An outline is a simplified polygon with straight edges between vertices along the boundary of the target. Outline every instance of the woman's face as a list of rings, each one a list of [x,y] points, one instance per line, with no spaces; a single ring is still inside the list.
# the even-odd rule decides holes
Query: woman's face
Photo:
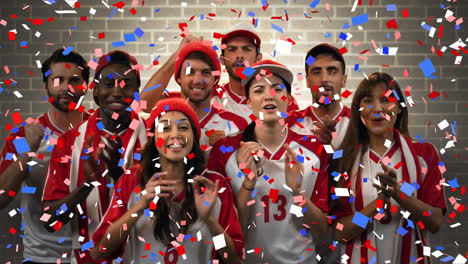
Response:
[[[160,116],[158,122],[155,123],[155,137],[156,147],[162,160],[163,158],[171,162],[176,162],[183,161],[186,156],[191,152],[194,140],[194,132],[187,116],[179,111],[170,111],[165,114]]]
[[[362,122],[367,128],[369,136],[376,136],[389,138],[393,133],[393,129],[396,122],[397,116],[401,111],[399,104],[391,90],[387,88],[386,84],[380,83],[371,89],[371,94],[362,98],[360,102],[360,114]]]
[[[252,110],[255,116],[265,122],[277,122],[282,117],[278,114],[281,112],[286,112],[289,99],[286,87],[282,79],[277,76],[273,75],[266,79],[264,78],[257,80],[256,79],[251,82],[249,92],[248,105]]]

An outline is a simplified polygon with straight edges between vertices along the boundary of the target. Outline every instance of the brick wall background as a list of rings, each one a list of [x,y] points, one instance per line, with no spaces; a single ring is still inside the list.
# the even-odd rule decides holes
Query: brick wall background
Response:
[[[10,115],[18,110],[24,118],[30,116],[35,117],[47,110],[48,106],[43,100],[45,93],[36,61],[42,61],[56,49],[63,46],[72,46],[88,60],[93,59],[97,47],[105,53],[114,49],[112,42],[124,40],[124,34],[131,33],[138,27],[145,32],[143,36],[118,48],[131,52],[147,70],[158,56],[161,65],[177,47],[180,41],[178,23],[187,23],[192,35],[200,35],[219,46],[219,40],[213,38],[213,32],[225,33],[232,26],[240,22],[251,23],[250,11],[259,22],[256,30],[262,38],[262,51],[265,58],[271,58],[276,43],[282,34],[271,27],[273,23],[283,29],[284,35],[296,42],[292,47],[291,54],[277,54],[278,61],[290,67],[295,74],[304,73],[304,56],[309,48],[324,41],[349,50],[344,56],[347,62],[348,83],[347,88],[352,92],[364,75],[377,71],[386,71],[395,77],[402,88],[412,86],[411,95],[416,105],[410,109],[410,122],[411,134],[434,144],[437,149],[443,149],[449,140],[445,133],[455,135],[449,128],[442,131],[436,125],[445,119],[451,124],[456,123],[456,147],[448,149],[441,157],[447,169],[444,176],[448,179],[457,178],[460,184],[466,184],[466,142],[468,135],[467,71],[463,65],[454,65],[455,57],[450,48],[440,57],[433,52],[458,40],[465,41],[468,36],[465,22],[457,29],[454,22],[449,22],[444,18],[447,9],[454,11],[453,17],[467,19],[468,5],[465,1],[445,1],[421,0],[403,1],[365,0],[351,12],[355,0],[322,0],[315,9],[308,6],[315,1],[289,0],[270,0],[268,8],[263,12],[261,1],[253,0],[146,0],[144,6],[136,0],[135,15],[131,15],[132,1],[122,0],[126,5],[122,12],[117,11],[111,16],[116,0],[103,1],[79,0],[80,8],[72,8],[63,0],[47,1],[56,3],[50,5],[40,0],[12,0],[0,2],[0,19],[8,23],[0,23],[0,104],[0,134],[3,139],[9,133],[3,128],[12,121]],[[440,232],[432,238],[432,252],[438,247],[445,255],[439,258],[436,263],[447,256],[465,255],[467,251],[466,225],[468,217],[457,212],[454,219],[449,218]],[[0,212],[0,262],[22,262],[16,251],[21,239],[17,235],[11,235],[8,231],[12,226],[18,229],[21,224],[20,215],[10,218],[7,212],[20,205],[16,202]],[[310,103],[310,93],[304,82],[296,80],[294,94],[303,108]],[[429,58],[435,66],[435,79],[425,78],[417,64]],[[362,31],[356,25],[344,30],[343,23],[351,23],[351,18],[365,13],[369,14],[369,22],[361,25]],[[397,56],[381,56],[374,51],[372,40],[379,47],[399,47]],[[459,188],[454,192],[447,188],[447,197],[455,196],[462,205],[466,201]],[[432,39],[421,26],[423,21],[438,30]],[[156,66],[142,73],[142,84],[160,67]],[[397,19],[398,29],[388,29],[386,23],[393,19]],[[352,38],[345,42],[339,38],[340,32],[352,34]],[[428,97],[431,91],[439,91],[440,95],[435,101]],[[77,14],[57,14],[56,10],[75,10]],[[9,40],[8,31],[17,30],[16,40]],[[42,25],[35,25],[26,19],[44,19]],[[84,105],[88,108],[94,106],[89,95]],[[389,4],[396,4],[396,11],[386,11]],[[15,79],[17,85],[8,85],[5,80]],[[451,223],[463,223],[460,227],[450,228]],[[20,47],[21,41],[27,41],[27,48]],[[402,15],[404,9],[408,10],[408,18]],[[444,26],[443,33],[439,39],[440,26]],[[22,99],[14,95],[14,91],[21,93]],[[98,34],[103,32],[105,37],[98,40]],[[400,32],[401,37],[396,39],[395,32]],[[171,81],[170,88],[176,87],[175,82]],[[351,97],[343,101],[349,105]],[[355,64],[359,64],[359,70],[355,71]],[[223,74],[223,80],[227,80],[227,74]],[[47,18],[56,18],[48,23]],[[444,22],[437,23],[439,17]],[[6,73],[6,65],[11,73]]]

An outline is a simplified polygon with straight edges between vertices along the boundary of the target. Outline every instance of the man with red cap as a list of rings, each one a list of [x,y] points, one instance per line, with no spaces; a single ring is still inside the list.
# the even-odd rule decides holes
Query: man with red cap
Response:
[[[213,72],[220,72],[221,66],[216,53],[211,46],[207,46],[202,42],[191,42],[182,48],[177,57],[174,70],[174,78],[181,87],[182,97],[188,99],[188,103],[196,113],[199,119],[202,130],[200,142],[203,150],[208,145],[213,145],[218,139],[228,135],[236,133],[242,130],[247,126],[247,122],[239,116],[233,113],[219,109],[214,105],[211,104],[211,96],[213,88],[218,84],[220,78],[219,74],[214,76]]]
[[[246,24],[242,23],[237,25],[229,32],[221,38],[221,53],[220,57],[229,75],[229,82],[217,88],[212,101],[222,105],[225,110],[241,115],[249,124],[252,120],[252,112],[247,105],[247,98],[241,81],[250,75],[243,70],[262,59],[262,54],[260,50],[261,46],[261,38]],[[298,106],[296,100],[291,96],[288,106],[287,111],[298,110]]]
[[[93,84],[94,88],[93,94],[96,104],[100,106],[89,119],[60,137],[52,155],[45,187],[42,199],[45,203],[44,216],[48,218],[46,225],[52,231],[59,230],[62,225],[72,220],[72,236],[73,252],[72,261],[76,263],[87,263],[94,262],[89,255],[89,250],[93,245],[89,241],[108,207],[109,199],[113,185],[125,170],[140,159],[139,149],[147,142],[145,123],[133,109],[138,108],[138,103],[133,100],[138,97],[138,89],[140,85],[139,65],[134,57],[123,51],[112,51],[99,59]]]
[[[51,153],[59,136],[89,117],[81,103],[86,92],[90,69],[82,56],[74,51],[68,53],[63,48],[57,50],[42,63],[42,70],[44,85],[50,103],[48,111],[32,121],[22,122],[21,126],[11,129],[12,134],[5,139],[0,160],[0,185],[4,192],[0,196],[0,208],[6,207],[18,193],[23,184],[20,195],[22,212],[22,221],[24,225],[23,242],[24,248],[23,253],[24,263],[55,263],[59,260],[63,263],[70,263],[71,241],[70,236],[71,232],[70,225],[64,226],[60,232],[50,234],[39,220],[42,214],[41,197]]]
[[[346,86],[347,78],[345,61],[339,50],[335,47],[329,44],[323,43],[312,48],[307,54],[305,60],[305,68],[307,85],[311,90],[313,100],[312,105],[303,110],[291,112],[287,119],[287,123],[292,130],[300,134],[313,134],[320,138],[324,144],[331,144],[336,148],[341,144],[349,121],[350,113],[350,109],[342,104],[341,99],[341,89]]]

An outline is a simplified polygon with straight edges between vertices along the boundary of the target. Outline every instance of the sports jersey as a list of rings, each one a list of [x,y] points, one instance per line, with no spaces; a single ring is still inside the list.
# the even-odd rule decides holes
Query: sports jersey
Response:
[[[312,130],[314,126],[313,122],[318,121],[323,123],[313,110],[313,106],[310,106],[302,110],[289,112],[286,121],[287,125],[295,132],[299,134],[306,135],[313,134]],[[340,102],[340,110],[336,116],[331,119],[338,121],[335,128],[336,130],[336,135],[332,139],[331,145],[335,148],[338,148],[343,140],[348,126],[351,112],[350,108],[343,106]]]
[[[58,140],[57,146],[52,153],[46,183],[43,194],[42,201],[48,201],[59,200],[63,199],[81,185],[85,180],[82,156],[86,156],[84,151],[88,151],[85,146],[88,137],[94,136],[92,146],[95,151],[98,147],[101,140],[107,140],[105,137],[112,133],[105,130],[100,120],[98,109],[89,119],[73,129],[63,134]],[[88,242],[102,217],[108,207],[109,201],[109,192],[108,187],[112,185],[111,177],[102,177],[99,181],[99,186],[94,187],[86,199],[77,206],[77,212],[79,215],[72,220],[72,239],[74,254],[72,258],[72,262],[82,263],[93,262],[89,254],[88,247]],[[139,160],[138,155],[139,149],[147,142],[145,122],[133,111],[131,117],[132,122],[128,128],[121,132],[118,136],[122,142],[122,146],[123,151],[119,165],[125,167],[129,167]],[[104,166],[104,162],[101,162],[101,166]]]
[[[60,258],[62,263],[69,263],[71,250],[71,227],[68,223],[59,232],[51,233],[44,227],[44,223],[38,219],[43,215],[41,201],[41,197],[47,173],[47,169],[52,150],[54,149],[57,139],[63,132],[53,122],[48,112],[40,116],[38,120],[44,131],[44,136],[37,151],[31,162],[36,164],[30,166],[29,176],[23,181],[22,186],[33,188],[33,192],[20,192],[21,206],[24,210],[21,215],[24,226],[23,243],[24,247],[23,254],[23,258],[34,262],[45,263],[54,263]],[[13,141],[17,139],[25,137],[25,131],[24,127],[18,127],[19,131],[8,136],[3,147],[0,163],[0,173],[3,173],[14,161],[11,157],[11,155],[19,156]],[[83,119],[85,120],[90,116],[86,113],[83,113]],[[67,257],[62,259],[62,254]],[[7,195],[6,193],[1,195]]]
[[[304,223],[302,217],[292,213],[303,210],[293,200],[293,193],[286,188],[285,173],[285,151],[284,144],[288,144],[297,155],[298,162],[303,162],[304,168],[304,175],[302,182],[305,197],[309,197],[312,202],[325,213],[328,209],[328,182],[326,170],[328,157],[322,145],[317,142],[311,142],[317,138],[299,135],[286,128],[283,142],[277,149],[272,152],[265,148],[259,164],[264,172],[258,177],[255,189],[252,194],[254,202],[249,205],[250,210],[247,222],[247,226],[243,226],[246,244],[246,263],[315,263],[315,242],[311,234],[310,229],[316,228],[313,223]],[[226,137],[218,141],[212,149],[208,163],[208,168],[226,176],[230,182],[235,196],[239,193],[246,175],[239,169],[236,156],[243,133],[237,135]]]
[[[236,114],[244,118],[248,124],[253,121],[250,117],[252,113],[251,109],[247,105],[247,97],[238,95],[230,89],[229,83],[227,83],[223,86],[219,86],[213,89],[213,93],[211,101],[214,106],[218,107],[222,106],[222,109]],[[298,105],[296,101],[291,94],[289,101],[287,110],[288,112],[299,109]]]
[[[342,209],[346,210],[359,211],[378,197],[377,190],[373,185],[375,174],[382,172],[381,163],[387,164],[391,168],[395,170],[397,175],[397,182],[404,182],[408,184],[417,183],[420,187],[411,194],[421,201],[431,206],[441,208],[445,213],[446,207],[443,187],[440,185],[441,175],[439,168],[439,158],[434,146],[429,143],[413,143],[409,137],[403,137],[396,131],[395,140],[382,157],[371,150],[362,153],[362,159],[357,159],[352,172],[350,187],[355,195],[355,201],[350,209],[346,204]],[[349,263],[360,263],[361,258],[370,263],[400,263],[407,264],[411,262],[411,257],[423,259],[419,263],[428,263],[428,259],[422,255],[422,247],[428,245],[424,230],[420,229],[418,224],[409,219],[405,219],[401,214],[398,203],[392,197],[389,207],[390,221],[373,221],[373,225],[370,229],[364,230],[362,234],[346,245],[346,255],[341,259]],[[359,163],[363,164],[358,170]]]
[[[130,229],[129,236],[125,239],[120,248],[112,253],[113,258],[123,255],[123,263],[163,263],[167,264],[184,263],[204,264],[212,263],[213,259],[221,259],[216,254],[213,245],[213,236],[204,222],[199,219],[189,227],[186,234],[174,233],[176,239],[165,245],[154,237],[154,220],[148,208]],[[110,206],[93,237],[96,245],[104,237],[110,224],[116,221],[128,211],[141,197],[142,188],[140,185],[141,169],[133,167],[130,174],[125,174],[117,182]],[[243,238],[234,204],[231,188],[224,177],[214,172],[207,171],[205,176],[214,182],[218,180],[220,190],[211,214],[216,217],[225,231],[233,240],[237,252],[241,257],[244,244]],[[181,204],[186,192],[181,192],[173,198],[170,208],[174,208],[176,204]]]

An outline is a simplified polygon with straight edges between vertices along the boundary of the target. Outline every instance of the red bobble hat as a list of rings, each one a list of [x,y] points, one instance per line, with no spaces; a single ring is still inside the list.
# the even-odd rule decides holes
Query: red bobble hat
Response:
[[[150,116],[147,120],[147,127],[151,129],[155,126],[155,120],[163,113],[173,111],[178,111],[186,115],[194,126],[196,131],[196,137],[200,140],[201,132],[201,128],[198,117],[193,109],[188,105],[184,99],[176,98],[169,98],[158,101],[154,108],[152,110]]]
[[[211,46],[207,45],[202,41],[195,41],[187,44],[180,50],[177,56],[174,69],[174,78],[176,82],[180,84],[178,80],[180,76],[180,71],[182,67],[182,64],[189,55],[191,53],[197,51],[201,52],[207,55],[211,60],[215,68],[215,71],[221,71],[221,65],[219,61],[218,56],[214,49]],[[216,86],[220,79],[220,75],[216,75],[214,85]]]

